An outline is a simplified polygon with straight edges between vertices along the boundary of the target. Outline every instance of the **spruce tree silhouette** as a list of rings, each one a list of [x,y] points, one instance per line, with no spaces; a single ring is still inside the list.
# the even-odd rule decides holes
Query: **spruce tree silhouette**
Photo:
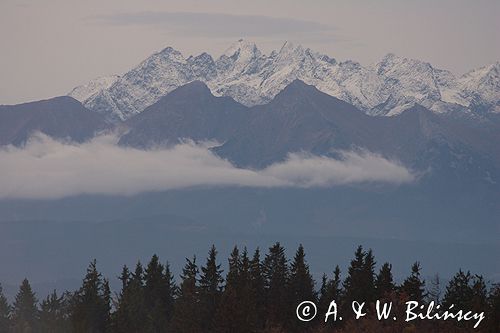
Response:
[[[37,307],[37,300],[28,280],[24,278],[15,299],[12,311],[12,332],[33,332],[38,330],[38,325],[39,311]]]

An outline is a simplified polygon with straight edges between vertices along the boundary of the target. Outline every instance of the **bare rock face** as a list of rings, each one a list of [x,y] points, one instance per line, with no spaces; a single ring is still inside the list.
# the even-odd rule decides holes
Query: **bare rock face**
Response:
[[[296,78],[314,86],[323,92],[354,105],[369,115],[392,116],[419,104],[437,113],[470,114],[499,112],[500,88],[499,63],[492,64],[458,77],[448,71],[435,68],[429,63],[388,54],[377,65],[365,67],[354,61],[339,62],[327,56],[287,42],[278,50],[268,55],[263,54],[254,43],[240,40],[228,48],[216,61],[206,53],[186,58],[179,52],[169,47],[151,56],[135,68],[120,77],[101,78],[73,90],[70,95],[81,101],[88,108],[103,114],[109,119],[125,120],[141,112],[172,90],[189,82],[197,80],[204,81],[216,96],[229,96],[244,105],[251,106],[267,103]]]

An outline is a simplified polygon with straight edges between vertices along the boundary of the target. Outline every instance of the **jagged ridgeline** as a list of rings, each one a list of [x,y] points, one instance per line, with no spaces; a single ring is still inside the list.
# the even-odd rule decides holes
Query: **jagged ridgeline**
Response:
[[[300,245],[291,259],[287,258],[285,248],[276,242],[265,254],[258,249],[250,253],[246,248],[234,247],[227,261],[227,273],[223,269],[216,249],[213,245],[202,263],[195,257],[187,258],[178,280],[168,263],[163,263],[156,254],[144,265],[139,262],[133,267],[124,266],[118,277],[121,283],[121,289],[114,293],[110,290],[109,280],[100,273],[95,260],[90,263],[80,288],[75,291],[55,292],[38,300],[27,279],[23,280],[13,304],[9,305],[0,288],[0,333],[15,332],[121,332],[126,333],[147,332],[302,332],[498,332],[500,325],[500,286],[484,280],[482,276],[460,271],[445,285],[437,275],[427,282],[421,277],[419,262],[408,266],[409,276],[399,283],[393,280],[391,263],[378,264],[372,251],[358,247],[346,271],[342,273],[337,265],[318,281],[314,280],[308,265],[304,248]],[[406,322],[401,310],[393,310],[400,320],[379,321],[375,316],[357,319],[348,311],[353,300],[366,303],[366,314],[374,314],[376,301],[392,302],[396,308],[409,300],[425,305],[434,302],[448,308],[453,304],[459,309],[484,313],[485,319],[476,330],[470,322],[426,320]],[[297,305],[306,300],[317,304],[319,316],[310,321],[300,321],[296,312]],[[323,321],[333,299],[344,312],[343,321]]]
[[[417,104],[439,113],[457,112],[461,114],[498,112],[500,92],[499,75],[500,63],[496,62],[457,76],[446,70],[439,69],[425,62],[389,54],[376,64],[367,67],[353,61],[340,61],[307,48],[287,42],[279,49],[267,55],[261,52],[254,43],[243,40],[239,40],[216,59],[206,53],[186,58],[178,51],[170,47],[152,55],[136,67],[122,75],[99,78],[71,91],[70,95],[80,101],[88,108],[103,114],[112,119],[125,120],[142,111],[176,88],[195,80],[200,80],[206,83],[216,96],[229,96],[247,106],[269,103],[279,91],[297,78],[316,87],[321,91],[347,102],[371,115],[395,115]]]

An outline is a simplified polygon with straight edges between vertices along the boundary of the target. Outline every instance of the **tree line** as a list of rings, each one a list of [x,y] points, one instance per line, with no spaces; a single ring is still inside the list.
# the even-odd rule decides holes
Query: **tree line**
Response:
[[[393,279],[391,263],[383,263],[377,271],[375,258],[372,251],[358,247],[344,275],[336,265],[330,276],[323,274],[321,281],[316,283],[310,271],[303,245],[299,246],[291,261],[286,257],[285,248],[277,242],[263,256],[258,248],[252,254],[235,246],[228,259],[228,271],[224,273],[218,260],[216,247],[212,246],[204,263],[199,266],[196,256],[187,259],[177,284],[168,262],[164,265],[156,254],[144,267],[140,261],[132,269],[124,265],[119,278],[122,287],[118,293],[111,293],[109,282],[98,270],[95,260],[90,263],[80,288],[73,292],[66,291],[59,296],[55,291],[39,302],[27,279],[22,282],[12,305],[8,303],[0,288],[0,333],[35,332],[45,333],[72,332],[77,333],[222,332],[403,332],[500,332],[500,285],[487,283],[482,276],[460,271],[444,286],[437,275],[429,283],[422,278],[420,263],[413,263],[408,277],[399,285]],[[422,321],[407,323],[403,320],[380,322],[373,318],[356,320],[349,315],[352,300],[367,302],[369,311],[373,311],[375,300],[385,300],[401,306],[407,299],[423,303],[436,302],[448,306],[486,312],[486,320],[476,331],[467,323]],[[311,322],[298,321],[295,310],[298,304],[305,300],[315,301],[319,315]],[[334,299],[345,314],[344,321],[324,322],[324,315]]]

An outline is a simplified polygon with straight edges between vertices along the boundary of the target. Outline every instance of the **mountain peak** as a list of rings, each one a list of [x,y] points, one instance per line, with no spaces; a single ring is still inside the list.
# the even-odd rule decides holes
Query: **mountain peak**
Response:
[[[403,57],[397,56],[396,54],[392,53],[388,53],[377,63],[375,67],[376,67],[378,74],[382,73],[398,64],[405,62],[407,59]]]
[[[12,144],[17,146],[26,143],[33,133],[40,132],[53,138],[66,140],[69,139],[76,142],[82,142],[93,137],[98,132],[109,128],[109,125],[105,122],[104,117],[97,113],[91,112],[87,109],[77,100],[69,96],[59,96],[48,99],[15,105],[0,105],[0,146],[5,145]]]
[[[159,60],[162,61],[166,59],[170,59],[180,61],[184,61],[184,57],[181,52],[177,50],[172,47],[168,46],[159,52],[156,53],[148,59],[150,59],[155,61]],[[156,59],[158,60],[153,60]]]
[[[56,108],[72,107],[76,107],[81,109],[85,109],[81,102],[71,96],[65,95],[67,96],[58,96],[45,99],[41,100],[27,102],[19,104],[11,105],[0,105],[0,107],[15,107],[19,108],[24,107],[31,107],[36,106],[37,109],[42,109],[47,106],[50,108],[58,107]]]
[[[203,82],[199,80],[195,80],[177,88],[168,95],[173,94],[177,94],[181,93],[186,94],[186,93],[195,96],[213,96],[210,90],[207,85]]]
[[[255,43],[243,39],[239,39],[239,40],[231,45],[224,53],[227,57],[236,57],[241,58],[242,56],[249,55],[253,55],[258,54],[260,57],[260,51],[257,47]]]
[[[306,83],[299,79],[295,79],[276,95],[272,102],[276,102],[280,103],[284,101],[294,100],[294,101],[306,99],[310,92],[315,91],[319,92],[314,86],[306,84]]]
[[[402,57],[397,56],[395,53],[390,52],[388,53],[382,58],[382,62],[387,61],[391,61]]]
[[[285,89],[304,89],[313,88],[313,86],[305,83],[305,82],[299,79],[294,79],[291,83],[287,85]]]
[[[431,69],[432,67],[429,63],[420,60],[399,56],[393,53],[387,53],[381,60],[376,67],[380,70],[397,66],[409,66],[416,67],[427,68]]]
[[[158,53],[163,54],[167,54],[175,52],[177,52],[173,47],[170,46],[166,47]]]
[[[497,62],[481,67],[471,71],[465,75],[470,75],[470,74],[479,76],[484,77],[491,75],[497,75],[500,71],[500,62],[497,61]]]
[[[81,102],[84,102],[92,96],[101,91],[107,89],[113,85],[121,76],[115,75],[110,76],[106,76],[95,79],[83,85],[77,87],[72,90],[68,95],[76,99]]]
[[[202,52],[202,53],[198,55],[193,57],[194,56],[190,56],[195,59],[200,59],[213,61],[213,59],[211,55],[206,52]]]
[[[288,41],[269,55],[262,54],[254,43],[240,38],[216,60],[206,53],[186,58],[170,46],[150,57],[138,66],[117,79],[89,84],[76,89],[70,94],[83,102],[85,106],[95,111],[110,115],[111,119],[126,119],[140,112],[176,88],[196,80],[206,82],[217,96],[229,96],[247,106],[267,103],[296,78],[313,85],[320,91],[345,101],[370,114],[377,114],[370,111],[384,106],[384,115],[394,114],[407,108],[414,103],[420,103],[433,111],[440,112],[456,103],[467,108],[471,105],[497,109],[497,102],[500,91],[498,62],[470,72],[462,77],[457,78],[449,72],[432,67],[429,63],[399,56],[393,53],[386,54],[378,64],[368,67],[349,60],[341,62]]]

